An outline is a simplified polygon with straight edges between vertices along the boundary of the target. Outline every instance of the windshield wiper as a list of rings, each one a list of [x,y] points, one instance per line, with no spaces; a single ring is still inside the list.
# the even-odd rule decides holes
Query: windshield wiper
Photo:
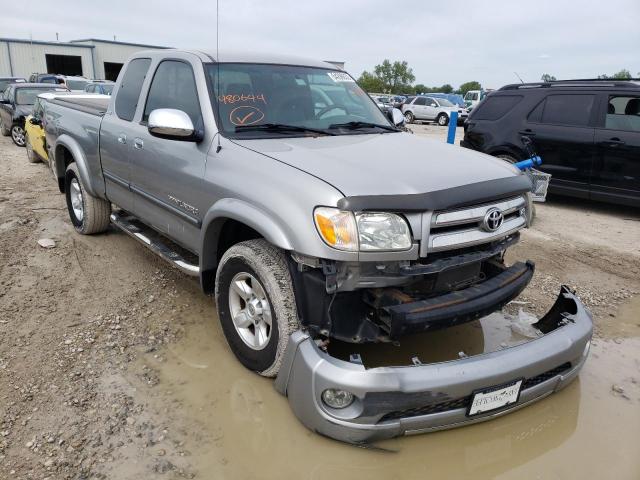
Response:
[[[400,131],[395,127],[388,125],[383,125],[374,123],[358,121],[351,121],[351,122],[331,124],[328,128],[333,129],[344,128],[354,130],[366,128],[378,128],[383,129],[389,131]]]
[[[266,124],[245,125],[235,126],[235,132],[246,131],[262,131],[279,132],[284,131],[307,132],[333,136],[335,133],[325,130],[308,127],[275,123],[264,123]]]

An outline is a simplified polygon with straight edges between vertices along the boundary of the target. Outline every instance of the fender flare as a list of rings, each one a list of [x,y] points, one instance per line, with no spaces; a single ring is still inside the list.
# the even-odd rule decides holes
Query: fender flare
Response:
[[[218,261],[217,255],[218,239],[225,222],[230,219],[243,223],[256,231],[272,244],[284,250],[293,250],[292,244],[284,228],[267,213],[254,205],[245,201],[229,198],[222,198],[212,205],[205,215],[202,223],[199,256],[201,288],[207,293],[211,293]]]
[[[58,178],[64,178],[66,167],[64,163],[64,158],[58,158],[61,146],[70,152],[78,168],[83,186],[89,194],[95,197],[104,198],[105,192],[104,180],[102,177],[98,180],[92,181],[89,173],[88,162],[84,153],[77,141],[67,134],[62,134],[56,140],[53,150],[53,170]]]

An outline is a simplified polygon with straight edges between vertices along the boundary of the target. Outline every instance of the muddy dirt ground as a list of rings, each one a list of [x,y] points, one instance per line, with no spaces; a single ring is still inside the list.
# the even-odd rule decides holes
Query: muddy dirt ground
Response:
[[[275,392],[271,382],[246,371],[234,359],[222,337],[212,299],[201,294],[196,281],[179,273],[115,229],[98,236],[77,236],[68,220],[64,202],[45,164],[28,164],[25,151],[13,145],[9,138],[0,137],[0,479],[159,479],[190,478],[212,479],[297,478],[320,479],[360,478],[409,479],[427,478],[522,479],[640,478],[640,213],[636,210],[559,198],[538,206],[536,223],[509,254],[511,260],[528,258],[536,262],[537,274],[516,307],[540,314],[554,301],[562,282],[575,287],[594,315],[596,332],[590,357],[579,379],[566,389],[534,405],[493,421],[459,429],[383,442],[380,449],[363,449],[344,445],[309,432],[294,418],[285,399]],[[443,140],[444,128],[415,125],[415,132]],[[41,248],[38,239],[54,239],[55,248]]]

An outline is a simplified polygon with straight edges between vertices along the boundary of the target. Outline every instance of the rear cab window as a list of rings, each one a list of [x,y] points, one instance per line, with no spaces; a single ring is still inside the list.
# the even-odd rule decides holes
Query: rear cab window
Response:
[[[589,126],[595,100],[595,94],[550,94],[535,107],[528,115],[528,121],[536,123],[573,126]]]
[[[480,104],[472,115],[474,120],[497,120],[501,118],[509,112],[516,105],[523,99],[523,95],[494,95],[488,97]]]
[[[151,62],[151,58],[137,58],[130,61],[126,68],[122,81],[115,100],[115,113],[121,119],[131,121],[135,115],[142,87],[144,81]]]

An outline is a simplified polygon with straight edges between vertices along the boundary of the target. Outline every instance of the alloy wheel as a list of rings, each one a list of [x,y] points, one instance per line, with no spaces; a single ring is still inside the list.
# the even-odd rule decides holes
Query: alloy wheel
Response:
[[[229,290],[229,307],[233,323],[238,334],[245,344],[254,350],[263,350],[269,342],[272,330],[272,314],[271,307],[264,288],[254,276],[245,272],[240,272],[233,277]]]

